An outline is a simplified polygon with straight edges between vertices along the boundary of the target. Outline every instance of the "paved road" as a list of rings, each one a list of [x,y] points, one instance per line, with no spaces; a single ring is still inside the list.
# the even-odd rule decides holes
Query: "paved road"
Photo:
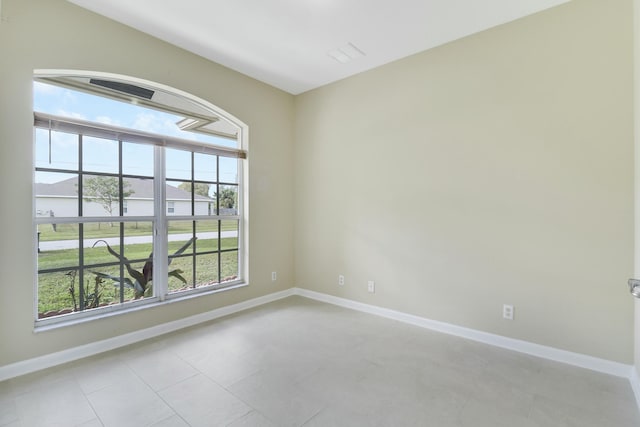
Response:
[[[74,249],[78,248],[78,240],[59,240],[57,241],[44,241],[39,244],[40,251],[49,251],[67,249]],[[147,235],[145,236],[134,236],[124,237],[125,244],[132,244],[151,243],[152,237]],[[99,240],[105,240],[110,246],[119,245],[119,237],[112,237],[101,239],[84,239],[84,247],[91,247]],[[170,241],[186,241],[193,236],[190,234],[169,234],[168,239]],[[204,232],[200,233],[195,233],[199,240],[217,239],[217,232]],[[237,231],[224,231],[220,233],[222,238],[235,237],[237,236]]]

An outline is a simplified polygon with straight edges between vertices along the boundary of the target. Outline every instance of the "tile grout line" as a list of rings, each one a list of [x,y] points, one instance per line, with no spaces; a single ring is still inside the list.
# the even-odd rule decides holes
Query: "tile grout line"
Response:
[[[351,300],[298,287],[294,287],[294,294],[314,300],[395,320],[427,329],[509,350],[602,373],[627,379],[631,385],[637,404],[637,410],[640,411],[640,376],[634,366],[573,352],[533,343],[433,320],[393,310]]]
[[[633,366],[541,345],[432,320],[409,314],[313,291],[297,287],[266,295],[254,299],[223,307],[175,321],[62,351],[21,361],[0,367],[0,381],[45,369],[118,348],[171,332],[250,309],[294,295],[339,306],[346,308],[379,316],[443,333],[534,356],[627,379],[630,383],[635,397],[638,409],[640,409],[640,379],[637,372]]]

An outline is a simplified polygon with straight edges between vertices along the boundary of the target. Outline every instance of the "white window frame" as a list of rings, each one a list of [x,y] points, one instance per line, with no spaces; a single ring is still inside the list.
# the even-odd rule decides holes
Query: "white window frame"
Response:
[[[134,301],[48,318],[38,319],[38,284],[37,261],[35,274],[34,325],[36,332],[137,310],[146,306],[155,306],[169,300],[189,299],[195,296],[205,295],[249,285],[249,275],[248,262],[249,258],[248,213],[248,168],[246,156],[248,145],[248,126],[238,119],[207,101],[174,88],[137,78],[109,73],[69,70],[34,70],[34,77],[50,77],[79,76],[124,81],[173,93],[188,100],[237,126],[238,130],[238,148],[232,151],[243,153],[244,160],[238,162],[238,279],[229,286],[194,289],[169,294],[167,276],[168,270],[166,261],[159,261],[160,254],[167,254],[167,212],[165,208],[166,198],[164,193],[165,177],[165,162],[163,146],[172,146],[183,149],[197,149],[201,152],[209,152],[213,154],[228,153],[230,149],[205,143],[172,140],[165,137],[162,144],[157,144],[157,136],[129,130],[124,130],[130,142],[144,142],[148,137],[156,138],[154,151],[155,173],[154,179],[156,196],[155,207],[154,271],[153,276],[154,296]],[[33,206],[34,230],[39,222],[35,210],[35,190],[33,194]],[[37,239],[34,232],[34,259],[37,259]],[[91,218],[92,221],[110,220],[107,218]],[[135,218],[127,216],[127,221]],[[218,219],[209,216],[205,219]],[[57,222],[64,221],[58,217]]]

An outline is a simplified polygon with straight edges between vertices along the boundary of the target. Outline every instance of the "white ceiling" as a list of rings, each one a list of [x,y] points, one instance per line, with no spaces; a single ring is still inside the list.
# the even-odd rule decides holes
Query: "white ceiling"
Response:
[[[563,0],[201,0],[68,0],[73,3],[132,27],[293,94],[298,94],[407,56],[569,1]],[[359,50],[365,54],[343,64],[331,57],[329,52],[342,48],[348,52],[349,43],[358,50],[350,49],[353,57]]]

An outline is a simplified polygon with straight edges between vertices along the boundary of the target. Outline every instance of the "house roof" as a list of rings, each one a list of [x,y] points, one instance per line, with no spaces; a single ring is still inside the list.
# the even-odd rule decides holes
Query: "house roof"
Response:
[[[65,180],[54,183],[35,183],[35,190],[36,197],[45,197],[49,196],[62,197],[77,197],[77,177],[73,177]],[[125,199],[153,199],[153,179],[125,178],[125,182],[129,183],[127,190],[132,191],[132,195]],[[165,185],[166,197],[167,201],[178,200],[191,200],[191,193],[170,185]],[[208,201],[212,201],[211,198],[195,194],[195,200]]]

